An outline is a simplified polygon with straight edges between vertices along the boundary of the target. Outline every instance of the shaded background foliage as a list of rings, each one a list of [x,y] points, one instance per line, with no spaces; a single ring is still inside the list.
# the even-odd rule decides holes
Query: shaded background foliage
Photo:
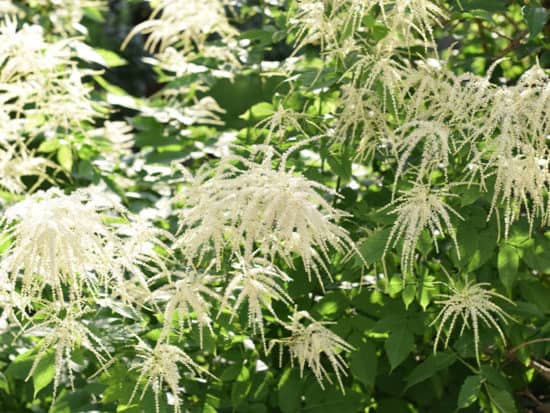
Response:
[[[278,369],[277,353],[266,357],[258,346],[251,345],[245,329],[236,333],[226,317],[215,322],[215,335],[205,334],[204,350],[200,350],[196,330],[186,338],[195,358],[207,362],[220,381],[199,382],[186,379],[184,409],[200,413],[221,412],[410,412],[491,411],[498,412],[531,411],[544,412],[550,410],[548,343],[541,340],[550,337],[550,235],[547,228],[537,228],[529,238],[526,221],[513,224],[509,240],[498,239],[496,219],[486,220],[490,197],[473,189],[461,194],[458,204],[465,221],[455,223],[462,258],[458,260],[450,243],[442,245],[440,255],[435,252],[427,233],[416,249],[425,258],[417,269],[417,280],[403,280],[397,255],[388,258],[386,277],[376,277],[382,270],[380,263],[393,218],[377,212],[392,198],[390,185],[377,186],[378,171],[388,168],[383,158],[375,157],[366,176],[357,176],[352,164],[353,149],[335,154],[321,147],[322,165],[296,158],[293,165],[307,176],[337,189],[343,197],[334,201],[338,207],[353,214],[353,220],[343,223],[359,242],[362,254],[371,266],[367,274],[375,280],[373,288],[356,285],[365,276],[360,261],[330,263],[338,282],[327,285],[325,294],[317,284],[307,282],[304,269],[298,264],[288,291],[301,309],[306,309],[318,319],[337,322],[333,329],[357,349],[349,355],[350,376],[345,379],[346,395],[330,384],[323,391],[310,372],[300,379],[299,372],[286,364]],[[71,177],[63,185],[68,189],[103,181],[121,196],[132,211],[139,211],[161,199],[156,184],[169,179],[164,168],[152,182],[144,168],[136,171],[129,185],[120,185],[121,177],[129,177],[128,169],[143,158],[146,167],[161,166],[168,168],[171,162],[195,153],[184,163],[193,168],[217,156],[207,150],[197,155],[198,148],[213,145],[223,131],[236,130],[239,144],[247,145],[261,141],[253,132],[255,123],[265,117],[261,110],[290,91],[283,76],[264,77],[254,64],[267,60],[282,61],[292,53],[285,10],[260,0],[245,2],[233,23],[240,29],[240,38],[252,40],[251,64],[232,79],[209,79],[207,90],[197,92],[197,96],[212,96],[224,110],[224,126],[190,126],[191,135],[182,137],[179,128],[166,125],[126,107],[113,114],[112,119],[128,119],[136,131],[134,155],[109,173],[96,169],[86,153],[74,151],[71,163]],[[538,60],[543,68],[550,68],[550,5],[548,1],[458,0],[445,4],[453,13],[435,35],[441,54],[457,74],[468,71],[482,75],[500,58],[507,58],[493,70],[491,81],[513,85],[522,73]],[[13,412],[155,411],[150,391],[140,406],[126,406],[136,380],[121,361],[133,358],[132,349],[117,343],[118,361],[98,380],[89,384],[85,379],[98,369],[92,363],[86,364],[73,393],[65,388],[51,408],[51,384],[36,392],[38,379],[25,383],[33,355],[25,353],[14,359],[13,336],[1,335],[0,411]],[[496,332],[481,330],[483,361],[479,369],[469,365],[474,355],[471,331],[451,343],[450,349],[432,354],[433,328],[429,326],[437,312],[432,303],[441,288],[434,282],[442,267],[454,267],[492,285],[514,300],[516,307],[503,305],[518,321],[505,327],[508,346],[496,344]],[[95,86],[97,99],[113,100],[112,96],[150,99],[154,106],[157,91],[176,86],[178,81],[166,81],[144,61],[143,36],[135,36],[124,51],[119,47],[131,28],[149,17],[150,8],[147,2],[112,0],[100,19],[93,13],[84,19],[90,45],[116,52],[129,63],[107,69]],[[304,88],[326,86],[322,93],[305,93],[290,101],[298,109],[308,105],[322,115],[328,106],[337,104],[335,74],[326,71],[316,80],[318,66],[303,66],[299,81]],[[95,319],[103,319],[113,332],[129,322],[100,309]],[[160,324],[156,314],[147,314],[148,340],[157,340]],[[291,309],[276,303],[278,316],[285,320]],[[317,59],[320,50],[309,45],[302,53]],[[39,372],[47,377],[53,360],[47,358]],[[283,333],[274,324],[266,334],[277,338]],[[175,230],[176,222],[161,222],[164,227]],[[246,327],[246,310],[241,313],[239,323]],[[352,178],[359,183],[361,189],[348,185]],[[181,84],[192,84],[194,79],[181,79]],[[270,15],[261,12],[266,6],[273,11]],[[172,408],[162,401],[162,412]],[[346,281],[352,288],[339,288]],[[38,8],[31,13],[48,13]]]

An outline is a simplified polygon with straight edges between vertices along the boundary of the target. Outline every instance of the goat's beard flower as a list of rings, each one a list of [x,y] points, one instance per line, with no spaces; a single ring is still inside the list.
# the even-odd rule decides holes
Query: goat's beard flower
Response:
[[[432,189],[426,184],[417,183],[414,187],[406,191],[402,191],[402,195],[386,207],[393,207],[391,214],[396,215],[395,222],[391,229],[384,252],[384,256],[390,248],[396,246],[399,240],[403,240],[401,267],[401,272],[412,274],[413,269],[415,249],[422,232],[427,228],[431,233],[437,251],[437,235],[443,233],[446,228],[454,244],[458,256],[460,256],[454,228],[449,217],[453,214],[462,220],[462,217],[441,198],[445,196],[452,196],[449,192],[441,189],[437,190]]]
[[[221,37],[226,44],[231,43],[237,32],[229,23],[224,8],[224,1],[220,0],[161,0],[153,11],[149,20],[145,21],[134,27],[123,43],[122,48],[126,46],[132,37],[139,33],[148,35],[145,45],[146,49],[152,53],[157,52],[161,53],[169,47],[178,45],[183,55],[191,54],[196,49],[203,51],[208,49],[207,42],[208,37],[215,33]]]
[[[296,357],[300,368],[300,375],[303,376],[304,369],[306,365],[312,370],[320,386],[324,389],[323,382],[325,378],[329,383],[333,383],[328,372],[322,363],[322,355],[324,354],[331,366],[336,376],[342,392],[345,393],[344,387],[342,381],[342,376],[347,376],[347,365],[343,357],[340,352],[349,352],[354,349],[350,344],[324,326],[332,323],[316,321],[307,311],[298,311],[293,314],[291,318],[291,322],[282,324],[292,333],[291,337],[277,340],[272,340],[269,347],[269,352],[276,345],[280,345],[280,357],[279,364],[282,365],[283,348],[287,347],[291,357],[291,364]]]
[[[11,193],[19,194],[25,192],[27,187],[21,178],[28,176],[33,176],[37,178],[32,188],[28,188],[30,193],[44,181],[54,181],[46,171],[48,167],[55,171],[59,168],[52,162],[44,158],[35,156],[27,150],[24,145],[4,145],[0,144],[0,187]]]
[[[164,317],[164,323],[161,338],[169,337],[173,330],[173,325],[176,319],[179,322],[180,334],[182,334],[186,323],[189,328],[192,328],[193,313],[199,328],[200,345],[203,346],[203,329],[206,328],[213,334],[212,323],[212,319],[210,315],[212,304],[209,300],[216,301],[221,301],[222,297],[208,285],[214,283],[218,278],[208,274],[210,267],[203,273],[196,270],[181,271],[174,274],[177,278],[166,285],[154,291],[150,298],[156,302],[165,302]]]
[[[467,281],[463,285],[452,280],[449,285],[450,294],[440,294],[441,300],[435,302],[444,306],[430,325],[438,324],[437,333],[434,342],[434,352],[436,351],[443,329],[449,320],[449,331],[444,344],[446,348],[457,321],[462,322],[462,326],[460,330],[461,336],[466,328],[473,328],[474,340],[476,358],[479,364],[480,360],[479,353],[479,320],[482,320],[487,328],[495,328],[505,344],[506,338],[495,318],[499,318],[505,323],[511,318],[501,307],[492,301],[495,297],[501,299],[511,304],[514,304],[511,300],[500,294],[485,288],[489,283],[480,283],[474,284],[473,281]]]
[[[85,191],[77,191],[67,196],[59,190],[53,188],[45,192],[41,191],[8,208],[2,220],[3,230],[1,235],[13,241],[5,253],[1,264],[14,285],[20,277],[22,288],[22,295],[39,299],[46,287],[50,288],[54,299],[63,303],[66,298],[62,288],[67,287],[70,301],[77,301],[83,296],[85,286],[90,291],[95,291],[100,284],[109,284],[109,271],[116,266],[116,262],[105,247],[109,243],[114,244],[112,235],[102,220],[101,212],[90,200]]]
[[[181,412],[181,405],[180,394],[183,392],[179,386],[180,374],[178,365],[181,364],[192,374],[199,375],[211,375],[208,371],[193,361],[191,357],[180,348],[176,346],[160,341],[152,348],[140,340],[136,347],[137,355],[140,361],[130,370],[138,370],[140,374],[129,401],[129,405],[134,400],[139,386],[143,385],[141,396],[143,398],[148,388],[152,389],[155,400],[155,408],[157,413],[160,411],[160,398],[164,385],[168,387],[174,399],[174,413]]]
[[[506,157],[502,156],[496,165],[494,194],[491,206],[491,214],[498,204],[504,204],[504,218],[505,236],[507,240],[510,226],[519,216],[523,205],[525,208],[526,216],[532,230],[535,218],[548,218],[549,214],[545,200],[545,196],[550,186],[550,172],[548,168],[548,156],[545,152],[538,155],[534,153]]]
[[[259,162],[239,156],[230,156],[222,160],[217,168],[212,171],[203,171],[196,176],[186,175],[191,185],[175,198],[176,202],[185,204],[179,213],[180,221],[180,245],[188,258],[201,260],[210,249],[212,243],[218,269],[221,265],[223,249],[228,246],[233,253],[240,254],[247,260],[258,247],[261,254],[269,258],[280,257],[292,268],[294,255],[300,256],[309,277],[314,273],[322,286],[320,270],[330,273],[324,261],[329,261],[329,251],[332,247],[336,252],[347,254],[356,248],[347,231],[335,223],[348,214],[333,207],[320,193],[335,195],[334,190],[287,169],[286,162],[289,152],[281,156],[278,168],[273,167],[274,152],[272,148],[261,147],[265,150],[263,162]],[[235,167],[234,162],[241,162],[245,168]]]
[[[61,129],[66,140],[73,140],[75,135],[81,133],[86,136],[91,125],[100,114],[98,101],[93,103],[90,97],[91,89],[85,85],[82,78],[95,72],[79,68],[76,59],[76,47],[79,43],[73,39],[63,39],[51,42],[46,41],[43,29],[38,25],[23,25],[19,29],[17,20],[6,19],[0,23],[0,102],[5,113],[9,113],[20,127],[20,135],[27,136],[31,140],[41,133],[47,138],[56,134]]]
[[[61,307],[57,305],[52,305],[44,308],[39,314],[46,316],[46,320],[31,326],[26,331],[27,335],[43,337],[38,347],[38,353],[34,360],[27,378],[32,377],[41,361],[50,349],[55,348],[55,372],[53,390],[53,399],[55,403],[57,390],[63,371],[67,371],[71,387],[74,391],[74,380],[72,370],[72,352],[79,347],[86,349],[92,353],[100,365],[102,370],[106,369],[111,359],[108,350],[99,337],[96,336],[80,318],[86,311],[73,306]]]
[[[283,272],[267,260],[257,257],[246,259],[239,257],[233,265],[234,270],[231,273],[231,279],[226,288],[221,307],[229,307],[229,300],[238,290],[238,295],[231,308],[233,313],[230,320],[234,317],[239,307],[243,304],[245,300],[248,302],[248,325],[252,327],[254,334],[258,328],[265,346],[264,325],[262,307],[265,307],[270,313],[276,317],[275,313],[272,307],[272,301],[280,301],[288,305],[292,304],[292,299],[286,292],[280,283],[291,281],[290,277]]]

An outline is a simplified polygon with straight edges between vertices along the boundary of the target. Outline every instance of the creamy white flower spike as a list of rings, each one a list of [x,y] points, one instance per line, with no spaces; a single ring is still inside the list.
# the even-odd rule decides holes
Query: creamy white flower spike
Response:
[[[323,365],[322,359],[326,358],[331,366],[337,378],[338,383],[343,393],[345,392],[341,376],[347,376],[347,365],[341,353],[351,351],[355,348],[324,326],[334,323],[316,321],[307,311],[296,311],[291,317],[291,322],[282,325],[293,334],[289,338],[270,340],[269,352],[276,345],[280,345],[280,358],[279,363],[282,367],[282,360],[284,347],[288,348],[292,364],[296,358],[300,369],[300,375],[303,376],[305,365],[313,372],[320,386],[324,388],[323,379],[332,384],[332,380],[329,373]]]
[[[99,211],[89,203],[88,195],[82,190],[67,196],[58,189],[51,189],[46,192],[41,191],[10,207],[3,217],[4,235],[14,241],[4,254],[1,265],[3,270],[9,274],[12,284],[20,279],[22,283],[22,294],[39,300],[45,287],[51,288],[54,300],[64,302],[67,298],[71,301],[79,300],[84,294],[84,290],[95,291],[102,285],[109,285],[109,273],[115,264],[115,260],[105,248],[107,244],[113,242],[111,234],[103,222]],[[63,291],[64,287],[68,289],[68,298]]]
[[[83,34],[87,34],[87,29],[81,22],[85,13],[85,8],[94,8],[99,10],[103,10],[107,8],[107,0],[13,0],[9,1],[0,1],[0,12],[4,3],[11,3],[11,7],[7,10],[15,15],[20,15],[24,14],[25,8],[33,8],[42,10],[50,22],[49,30],[56,35],[65,36],[77,33]],[[45,23],[46,27],[49,24]]]
[[[71,387],[74,391],[74,383],[73,370],[75,365],[72,359],[72,352],[78,348],[83,348],[92,353],[103,370],[107,367],[111,359],[109,352],[101,339],[92,333],[85,321],[79,320],[86,311],[70,306],[66,307],[53,305],[42,310],[39,314],[44,315],[46,320],[33,325],[26,330],[26,335],[41,337],[41,341],[38,347],[38,352],[34,360],[26,380],[33,376],[40,362],[49,350],[55,349],[55,371],[53,389],[53,401],[55,402],[58,387],[63,373],[67,373]]]
[[[128,404],[131,404],[135,397],[140,386],[143,387],[140,398],[143,399],[146,391],[151,388],[154,395],[156,413],[160,412],[160,397],[164,392],[162,387],[167,386],[172,395],[174,403],[174,413],[181,413],[181,404],[180,395],[182,391],[179,385],[180,377],[179,364],[183,365],[188,372],[194,375],[208,375],[213,377],[209,372],[192,360],[190,356],[179,347],[159,341],[153,349],[140,339],[136,346],[137,356],[139,361],[130,369],[137,370],[140,374],[129,401]]]
[[[2,145],[0,142],[0,187],[8,192],[18,194],[25,192],[27,190],[31,192],[46,180],[52,182],[55,180],[50,176],[56,173],[60,170],[54,163],[42,157],[36,156],[28,151],[24,145]],[[28,188],[21,178],[34,176],[36,180],[32,187]],[[48,167],[52,172],[47,172]]]
[[[163,240],[174,242],[171,234],[153,226],[144,220],[131,215],[121,206],[96,191],[82,189],[67,195],[57,189],[53,188],[45,192],[40,191],[7,209],[1,221],[4,227],[2,235],[13,241],[4,253],[0,266],[8,274],[11,284],[21,281],[21,294],[31,299],[41,300],[45,289],[50,290],[54,301],[65,302],[76,302],[86,296],[110,295],[128,305],[135,307],[142,307],[150,297],[149,277],[159,277],[167,275],[167,265],[171,259],[171,249]]]
[[[185,325],[192,329],[194,319],[198,325],[199,329],[200,346],[203,346],[203,329],[206,328],[213,334],[211,312],[212,302],[221,302],[223,297],[208,286],[218,278],[208,274],[208,268],[203,274],[195,270],[179,271],[172,275],[175,279],[173,279],[167,284],[155,290],[150,298],[157,303],[164,303],[164,323],[161,338],[165,338],[170,336],[174,329],[173,323],[177,320],[180,329],[179,334],[183,334]]]
[[[220,0],[160,0],[157,4],[148,20],[137,25],[128,35],[121,48],[125,48],[131,38],[140,33],[148,36],[144,47],[152,53],[158,52],[162,53],[169,47],[177,45],[180,52],[184,56],[193,53],[196,47],[199,51],[208,51],[207,38],[214,33],[218,34],[226,44],[231,43],[237,32],[229,23],[224,8],[224,1]]]
[[[260,253],[272,259],[279,256],[292,268],[294,256],[300,257],[309,276],[314,273],[322,286],[321,270],[330,275],[326,264],[331,250],[347,255],[356,248],[346,230],[336,223],[348,214],[333,207],[322,194],[335,195],[334,191],[323,185],[308,179],[286,167],[286,159],[295,148],[278,158],[279,167],[274,167],[275,153],[272,147],[258,147],[258,151],[262,152],[263,160],[259,162],[239,156],[227,156],[213,171],[202,169],[196,176],[186,175],[190,184],[173,200],[184,205],[179,211],[180,223],[180,247],[190,260],[200,260],[213,250],[218,268],[222,262],[222,252],[226,247],[234,253],[239,253],[247,260],[259,246]],[[236,161],[245,167],[235,166]]]
[[[41,26],[25,24],[21,25],[15,20],[5,19],[0,24],[0,99],[3,112],[10,115],[13,121],[6,126],[12,126],[16,123],[20,137],[31,141],[40,135],[49,140],[60,132],[64,135],[65,140],[72,141],[77,133],[86,135],[91,126],[101,114],[98,108],[103,104],[91,102],[90,94],[91,88],[83,82],[83,78],[94,73],[88,70],[78,68],[75,51],[71,45],[77,44],[75,40],[65,39],[48,42]]]
[[[403,241],[401,260],[401,272],[411,274],[413,273],[415,248],[423,231],[427,228],[431,233],[437,251],[437,235],[444,233],[445,227],[455,246],[457,255],[460,255],[454,229],[451,223],[451,213],[462,219],[458,212],[446,204],[442,198],[451,196],[451,194],[441,189],[437,190],[429,188],[427,185],[418,183],[409,190],[401,191],[402,195],[386,207],[393,207],[389,214],[396,215],[395,222],[392,226],[384,252],[384,256],[391,247],[395,247],[399,241]]]
[[[221,305],[221,311],[223,307],[227,307],[231,309],[232,313],[230,320],[233,320],[238,310],[246,300],[248,308],[248,325],[252,327],[254,335],[258,328],[265,346],[263,313],[262,308],[266,309],[273,315],[277,317],[272,307],[272,301],[280,301],[288,305],[293,302],[291,298],[286,292],[281,283],[291,281],[290,277],[283,272],[273,264],[267,260],[257,257],[245,259],[237,256],[237,260],[233,264],[234,270],[230,272],[230,279],[225,291]],[[235,300],[230,306],[230,299]]]
[[[511,318],[508,314],[492,301],[495,297],[501,299],[511,304],[514,304],[511,300],[500,294],[485,288],[491,285],[488,283],[480,283],[474,284],[473,281],[468,281],[462,284],[451,279],[447,286],[450,290],[450,294],[440,294],[441,300],[435,302],[444,306],[430,325],[438,324],[437,333],[434,342],[434,352],[435,352],[443,330],[448,321],[450,321],[448,334],[444,344],[445,349],[448,345],[449,341],[457,320],[462,322],[460,333],[461,336],[466,328],[472,328],[474,335],[475,354],[478,364],[480,363],[479,348],[479,321],[482,320],[487,328],[495,328],[505,344],[506,342],[505,335],[495,319],[499,318],[505,323]]]

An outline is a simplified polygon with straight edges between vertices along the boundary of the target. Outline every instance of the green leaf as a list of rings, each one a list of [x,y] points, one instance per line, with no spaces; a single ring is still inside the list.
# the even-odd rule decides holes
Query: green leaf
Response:
[[[55,376],[55,353],[53,352],[49,352],[41,359],[33,373],[32,377],[34,389],[34,395],[35,399],[39,391],[50,384],[53,380]]]
[[[461,0],[459,4],[462,6],[463,10],[468,11],[477,9],[489,11],[502,11],[506,9],[507,5],[506,1],[500,0]]]
[[[550,249],[550,239],[545,235],[537,233],[534,236],[522,245],[522,259],[530,268],[542,273],[546,273],[550,272],[550,257],[548,253]]]
[[[481,365],[480,370],[481,376],[489,383],[494,386],[501,389],[509,390],[510,386],[508,382],[497,369],[491,366],[487,365]]]
[[[480,392],[481,384],[481,377],[477,375],[473,375],[466,378],[460,389],[458,397],[457,408],[465,408],[469,406],[476,401],[479,396]]]
[[[362,343],[355,352],[351,355],[350,362],[350,370],[354,376],[358,378],[365,385],[372,387],[374,386],[377,373],[378,363],[378,359],[376,353],[376,348],[372,343],[368,342],[366,343]]]
[[[395,298],[403,289],[403,279],[399,276],[395,276],[391,278],[389,283],[386,289],[386,292],[390,297]]]
[[[331,155],[327,156],[327,161],[332,171],[338,176],[346,181],[350,181],[352,174],[352,164],[351,159],[344,156],[343,155],[338,157]]]
[[[4,373],[0,372],[0,389],[9,394],[10,392],[8,379]]]
[[[549,14],[547,8],[541,7],[530,6],[528,7],[524,7],[522,11],[528,27],[529,31],[529,39],[532,39],[542,31],[548,20]]]
[[[110,68],[122,66],[126,65],[128,62],[123,58],[119,55],[113,51],[101,48],[95,48],[94,50],[100,55],[103,60],[103,66]]]
[[[251,107],[243,114],[239,116],[239,118],[256,122],[266,118],[272,115],[275,111],[272,104],[267,102],[261,102],[256,104]]]
[[[100,23],[105,21],[105,20],[100,10],[96,7],[82,7],[85,16],[90,19],[96,22]]]
[[[528,303],[534,304],[538,306],[543,314],[550,313],[550,289],[540,283],[533,280],[523,280],[519,282],[519,287],[521,295]]]
[[[60,144],[58,140],[56,139],[47,139],[40,144],[37,150],[38,152],[45,153],[49,153],[54,152],[59,148]]]
[[[384,347],[387,355],[390,362],[391,370],[395,369],[398,366],[404,361],[412,350],[414,345],[414,336],[407,328],[401,328],[403,329],[394,330],[386,341]]]
[[[500,247],[498,255],[498,268],[500,280],[507,290],[508,294],[510,294],[516,281],[518,274],[519,261],[520,257],[516,248],[508,244],[505,244]]]
[[[70,146],[65,144],[65,145],[60,146],[58,151],[57,154],[57,159],[60,165],[65,171],[69,172],[72,170],[73,162],[73,157],[72,150]]]
[[[369,264],[372,264],[378,261],[382,258],[384,251],[391,229],[387,228],[382,230],[377,231],[368,236],[366,240],[361,244],[359,248],[362,255]]]
[[[450,366],[456,361],[456,356],[451,353],[438,353],[431,355],[423,362],[419,365],[407,376],[406,381],[407,382],[406,389],[431,377],[437,372]]]
[[[280,409],[284,413],[293,413],[298,411],[300,406],[301,401],[300,399],[302,391],[302,381],[295,369],[287,368],[281,377],[278,384],[278,401]]]
[[[405,287],[403,290],[402,295],[402,299],[405,305],[405,308],[408,309],[410,305],[414,300],[416,295],[416,283],[412,281],[414,280],[409,279],[408,281],[406,278],[405,283]]]
[[[36,353],[34,349],[31,349],[19,355],[10,363],[8,367],[4,372],[7,377],[10,378],[25,380],[32,366]]]
[[[226,368],[222,373],[220,377],[221,380],[225,382],[226,381],[232,381],[236,379],[238,379],[237,378],[241,372],[242,368],[242,363],[238,362]]]
[[[512,395],[508,390],[495,387],[491,385],[487,385],[487,392],[492,405],[498,412],[505,413],[516,413],[517,409]]]

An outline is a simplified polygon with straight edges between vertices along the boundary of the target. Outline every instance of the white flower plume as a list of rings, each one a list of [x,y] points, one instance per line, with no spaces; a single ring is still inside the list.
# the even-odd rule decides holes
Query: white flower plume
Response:
[[[63,308],[56,308],[49,306],[38,313],[46,316],[46,320],[31,326],[26,331],[26,335],[42,337],[41,341],[38,347],[38,351],[26,380],[32,377],[41,360],[45,357],[50,349],[55,348],[55,370],[53,394],[53,399],[55,403],[57,389],[64,370],[68,373],[71,387],[74,391],[74,378],[72,372],[72,361],[71,354],[76,348],[81,347],[91,352],[101,366],[101,370],[106,368],[111,358],[107,349],[99,337],[93,334],[87,326],[85,322],[80,320],[85,311],[74,308],[70,306]]]
[[[246,259],[237,256],[237,260],[233,265],[234,270],[230,272],[230,280],[225,290],[224,296],[220,307],[230,307],[232,312],[231,320],[233,319],[237,311],[246,299],[248,306],[248,325],[252,326],[254,334],[258,328],[264,341],[264,325],[262,307],[267,309],[270,313],[276,317],[275,313],[272,307],[272,301],[281,301],[289,305],[292,303],[292,299],[286,292],[280,282],[290,282],[291,278],[267,260],[257,257]],[[231,306],[228,301],[236,295],[238,295]]]
[[[479,320],[482,320],[488,328],[495,328],[505,344],[506,339],[502,330],[495,319],[500,318],[505,324],[511,317],[492,301],[495,298],[499,298],[512,304],[515,304],[503,295],[485,288],[491,284],[487,283],[480,283],[474,284],[473,281],[467,281],[462,285],[456,282],[451,279],[448,285],[451,294],[440,294],[441,300],[435,302],[444,306],[430,325],[438,324],[437,332],[434,344],[434,352],[435,352],[443,330],[449,320],[449,329],[447,337],[444,344],[446,348],[457,321],[460,317],[462,324],[460,335],[462,335],[466,327],[473,328],[476,359],[480,363],[479,352]]]
[[[458,212],[446,204],[442,197],[452,195],[443,189],[434,190],[423,184],[417,184],[410,189],[402,192],[401,196],[384,208],[393,207],[390,213],[396,215],[395,222],[392,226],[384,252],[384,256],[391,247],[395,247],[399,241],[403,240],[401,267],[402,272],[412,274],[413,272],[414,257],[416,245],[424,229],[428,229],[432,235],[436,249],[438,248],[437,239],[438,234],[443,234],[446,228],[455,246],[458,255],[460,255],[454,229],[451,223],[450,213],[462,219]]]
[[[56,173],[59,169],[54,163],[46,159],[30,153],[24,145],[4,145],[0,144],[0,187],[11,193],[21,194],[27,190],[31,192],[45,181],[54,181],[47,169],[49,168]],[[22,178],[28,176],[36,177],[36,181],[31,188],[27,188]]]
[[[143,386],[141,398],[143,398],[148,388],[151,388],[154,393],[156,413],[160,412],[160,396],[163,390],[165,384],[172,394],[174,402],[174,413],[181,413],[181,404],[180,395],[182,390],[179,386],[180,377],[179,364],[183,365],[191,374],[198,375],[206,374],[212,376],[209,372],[192,360],[190,356],[177,346],[164,343],[159,341],[153,349],[141,340],[140,340],[136,347],[137,356],[139,360],[130,370],[138,370],[140,374],[129,401],[129,405],[135,397],[139,386]]]
[[[191,54],[195,49],[206,52],[208,48],[206,43],[209,36],[215,33],[219,35],[226,44],[231,42],[237,32],[229,23],[224,8],[224,2],[220,0],[163,0],[158,2],[149,19],[139,24],[129,33],[122,46],[123,49],[137,33],[148,35],[145,45],[146,49],[151,52],[164,52],[168,47],[177,45],[183,55]]]
[[[100,213],[90,201],[85,191],[77,191],[69,195],[63,194],[60,190],[53,188],[46,192],[40,191],[9,208],[3,218],[3,235],[14,241],[3,255],[2,269],[8,273],[13,284],[20,278],[22,283],[22,294],[39,299],[45,287],[51,288],[54,300],[65,301],[64,286],[68,289],[70,302],[82,298],[84,288],[94,291],[100,283],[108,283],[110,269],[114,267],[115,262],[105,249],[106,243],[110,241],[111,235],[102,221]]]
[[[273,340],[270,342],[269,351],[276,345],[280,345],[280,365],[282,365],[283,348],[287,347],[291,357],[291,363],[296,357],[300,370],[300,375],[303,376],[305,366],[311,369],[315,376],[321,387],[324,388],[323,381],[325,379],[332,384],[329,373],[323,365],[322,358],[322,354],[327,359],[335,374],[340,387],[343,393],[345,393],[344,387],[342,381],[342,376],[347,376],[347,365],[343,357],[340,353],[345,352],[349,352],[354,349],[351,345],[324,326],[334,323],[316,321],[307,311],[298,311],[293,314],[290,322],[283,325],[292,333],[291,337]]]
[[[195,177],[186,175],[191,184],[174,199],[185,206],[180,210],[180,242],[185,255],[191,259],[202,259],[213,245],[216,261],[220,266],[222,252],[227,245],[233,253],[241,253],[247,259],[258,246],[261,254],[271,258],[280,257],[292,268],[294,255],[300,257],[309,276],[314,273],[322,286],[320,270],[330,273],[324,261],[329,261],[329,250],[345,254],[356,249],[347,231],[335,223],[348,214],[333,207],[321,194],[335,195],[333,190],[286,168],[288,153],[280,157],[278,168],[273,166],[274,154],[272,148],[266,148],[262,162],[238,156],[225,157],[214,171],[203,170]],[[235,167],[234,162],[241,162],[245,168]]]
[[[188,271],[178,271],[173,274],[177,279],[172,281],[168,284],[154,291],[151,298],[157,302],[165,302],[164,315],[164,323],[161,337],[168,337],[173,329],[173,324],[176,319],[179,322],[180,334],[182,334],[186,323],[190,329],[194,318],[199,326],[199,334],[201,347],[203,342],[203,329],[206,328],[213,332],[211,324],[212,320],[210,314],[212,306],[211,300],[220,302],[223,298],[208,285],[216,281],[216,277],[208,274],[208,270],[203,273],[193,270]]]

